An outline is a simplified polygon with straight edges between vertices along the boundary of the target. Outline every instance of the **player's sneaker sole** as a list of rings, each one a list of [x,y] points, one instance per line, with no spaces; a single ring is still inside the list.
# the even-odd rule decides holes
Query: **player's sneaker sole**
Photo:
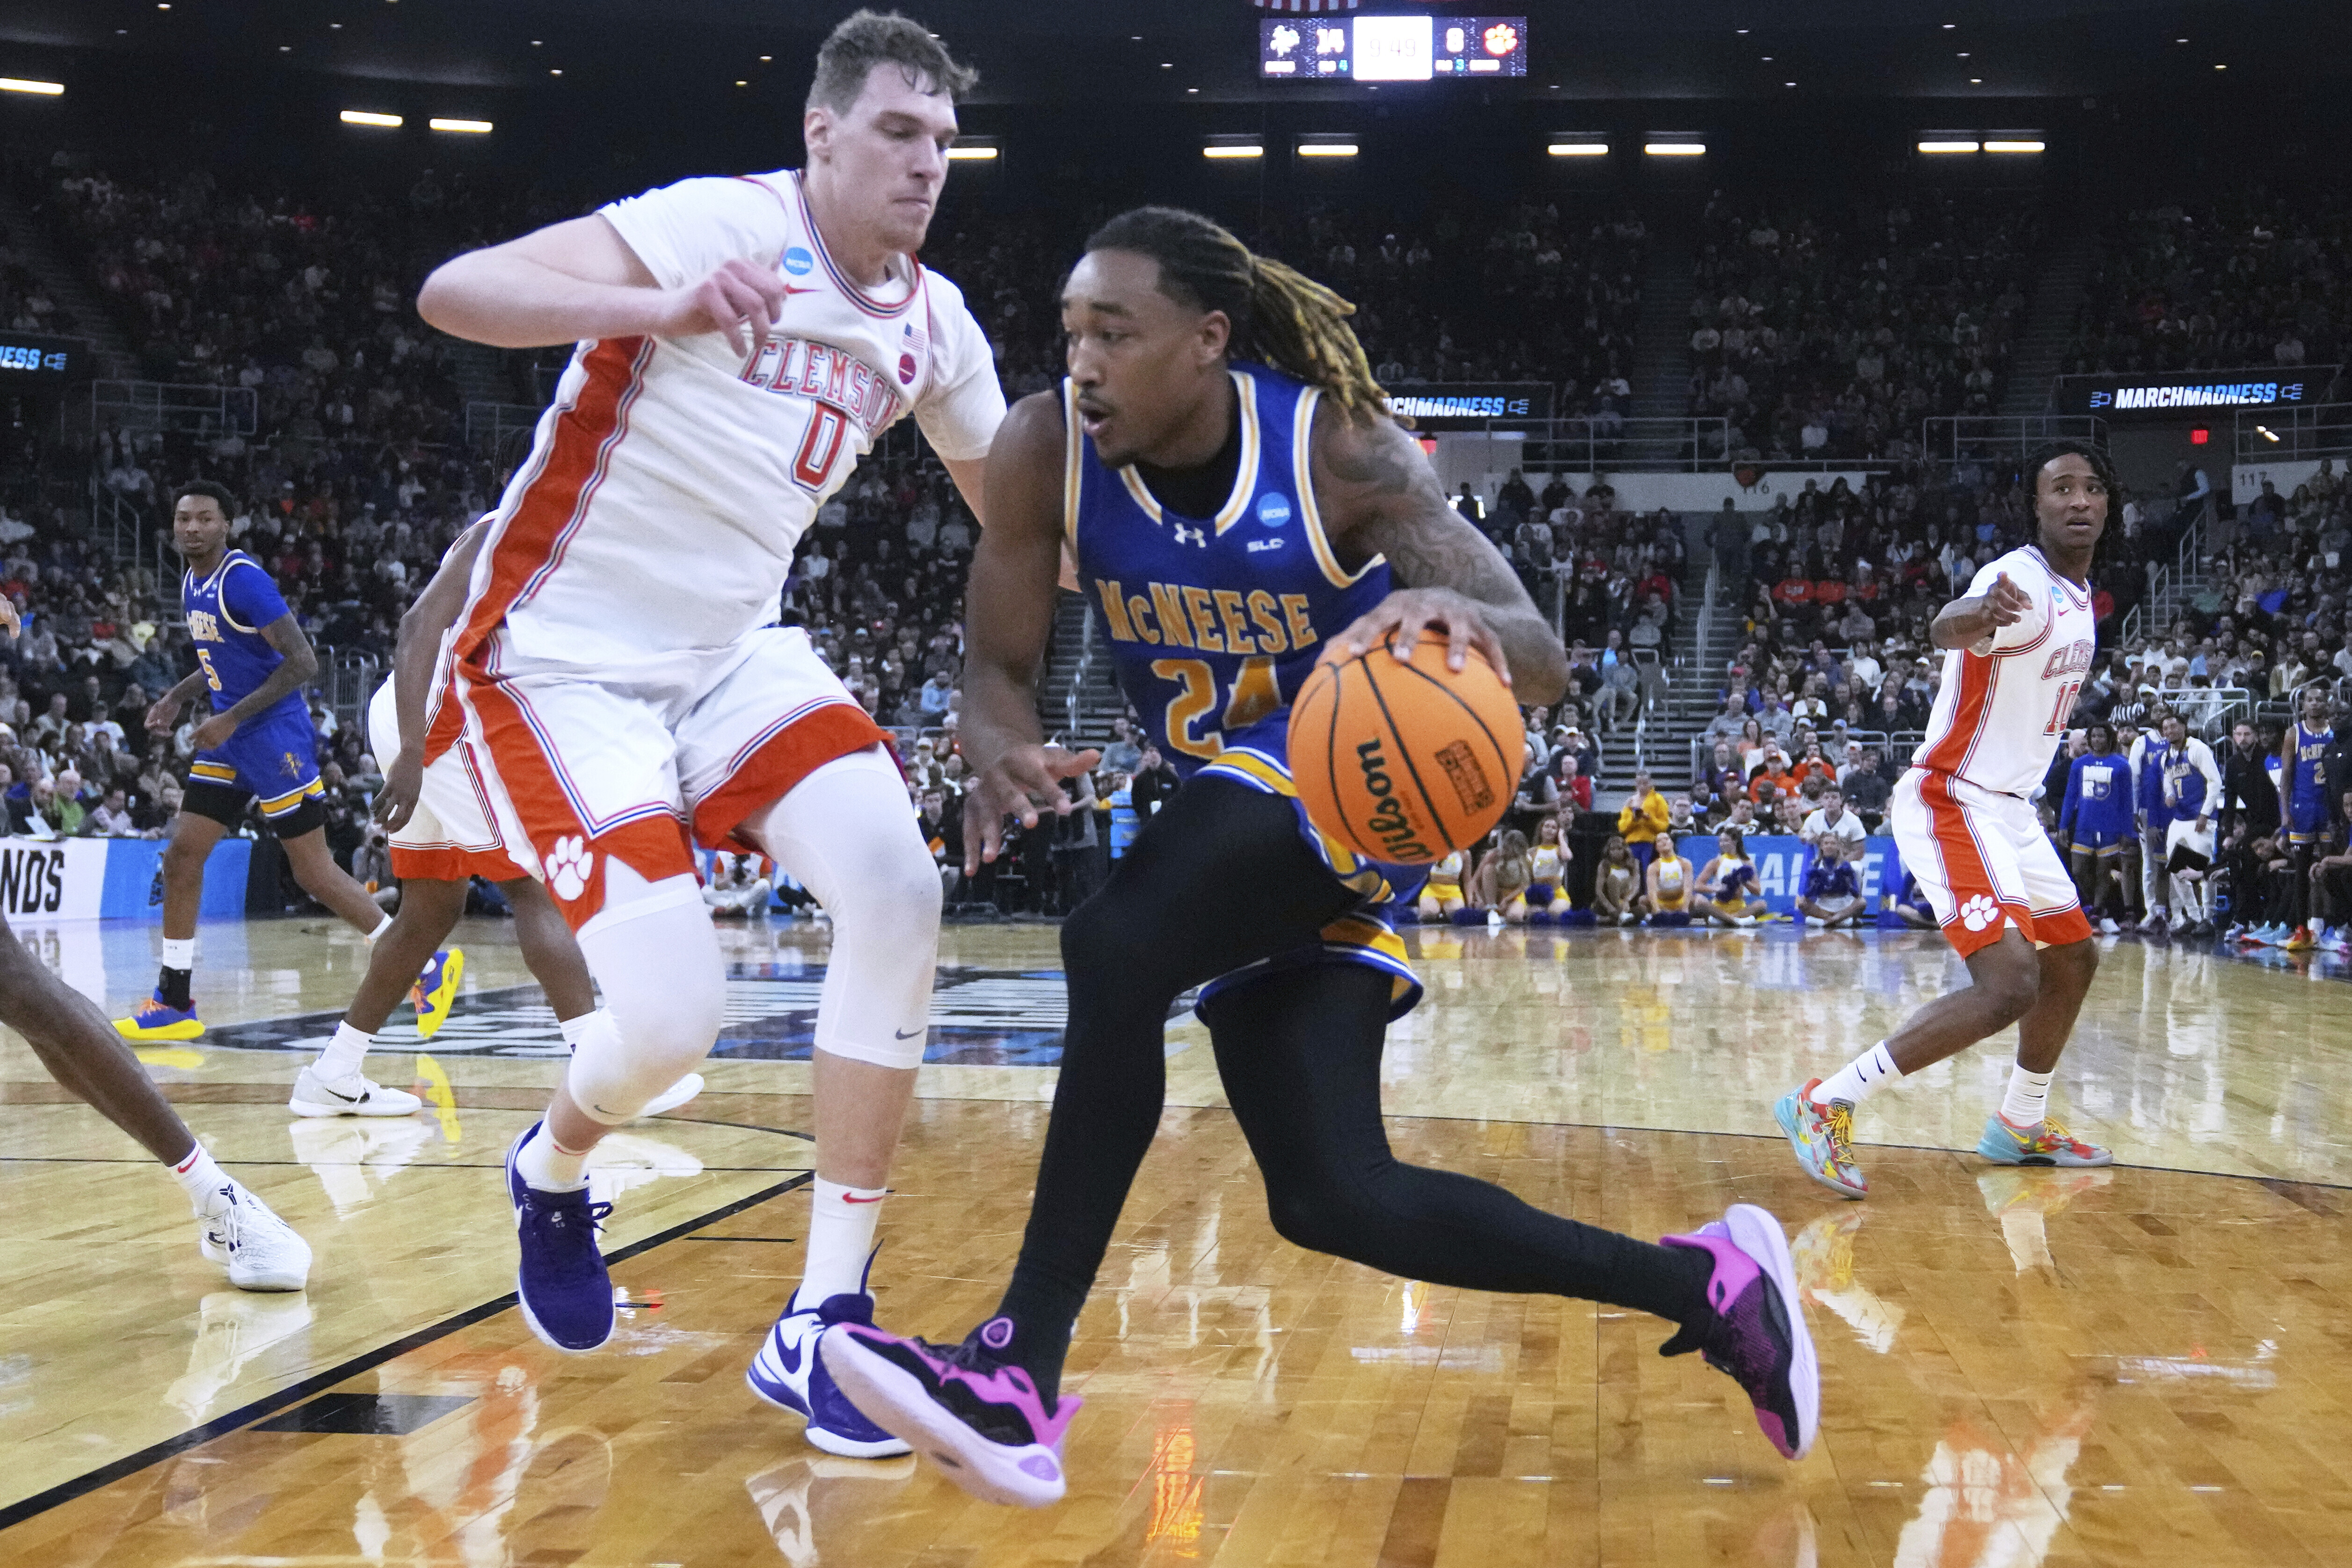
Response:
[[[1776,1121],[1785,1134],[1801,1165],[1812,1180],[1842,1196],[1853,1200],[1862,1200],[1867,1196],[1866,1185],[1851,1185],[1836,1178],[1826,1166],[1817,1164],[1808,1151],[1808,1141],[1801,1125],[1803,1108],[1800,1103],[1808,1090],[1801,1089],[1782,1097],[1775,1105]]]
[[[1801,1460],[1810,1451],[1818,1433],[1820,1403],[1818,1355],[1805,1320],[1792,1255],[1780,1222],[1768,1211],[1755,1205],[1736,1204],[1727,1208],[1722,1221],[1733,1243],[1758,1263],[1778,1295],[1787,1319],[1791,1346],[1791,1365],[1789,1383],[1798,1418],[1799,1432],[1790,1436],[1792,1447],[1787,1457]]]
[[[205,1026],[197,1017],[189,1017],[154,1026],[141,1025],[134,1017],[111,1020],[117,1034],[127,1039],[136,1041],[184,1041],[198,1038],[205,1033]]]
[[[856,1337],[846,1326],[835,1326],[821,1338],[817,1351],[839,1387],[868,1419],[904,1440],[938,1465],[960,1488],[984,1500],[1008,1506],[1041,1509],[1063,1499],[1066,1486],[1058,1453],[1040,1444],[1017,1447],[991,1442],[935,1401],[922,1380]]]
[[[2002,1124],[1998,1115],[1990,1118],[1977,1150],[1979,1156],[2003,1165],[2026,1168],[2095,1169],[2113,1165],[2113,1151],[2068,1137],[2067,1142],[2044,1152],[2027,1152]]]

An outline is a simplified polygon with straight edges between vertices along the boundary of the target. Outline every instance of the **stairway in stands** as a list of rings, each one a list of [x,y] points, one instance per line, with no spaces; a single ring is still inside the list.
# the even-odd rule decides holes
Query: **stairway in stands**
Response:
[[[54,329],[63,335],[88,338],[95,348],[98,375],[110,379],[129,379],[136,376],[136,359],[128,339],[94,287],[68,259],[56,242],[49,213],[27,210],[5,186],[0,182],[0,224],[19,263],[37,279],[67,319]]]
[[[1103,746],[1111,736],[1110,721],[1126,711],[1126,703],[1113,676],[1108,639],[1087,597],[1073,591],[1060,594],[1049,646],[1047,667],[1038,684],[1038,703],[1041,724],[1046,737],[1063,736],[1086,745]]]
[[[1633,395],[1627,415],[1633,419],[1681,418],[1688,413],[1688,383],[1692,371],[1689,311],[1695,290],[1695,247],[1685,222],[1674,216],[1644,216],[1650,229],[1650,245],[1641,280],[1642,298],[1632,367],[1627,375]],[[1682,455],[1680,440],[1650,439],[1628,442],[1624,462],[1633,468],[1670,466]]]
[[[2061,370],[2095,254],[2095,237],[2091,231],[2080,229],[2049,255],[2028,306],[2026,318],[2012,356],[2009,378],[2000,411],[2005,416],[2031,416],[2047,413],[2053,378]]]
[[[1669,662],[1669,686],[1664,700],[1649,713],[1637,744],[1635,726],[1630,719],[1600,740],[1603,752],[1602,764],[1595,782],[1594,809],[1614,813],[1630,795],[1635,772],[1643,765],[1653,771],[1654,785],[1670,797],[1688,784],[1690,742],[1716,714],[1723,665],[1736,652],[1742,631],[1741,608],[1735,596],[1717,592],[1717,602],[1709,613],[1704,596],[1712,555],[1702,542],[1694,545],[1677,591],[1687,615],[1677,633],[1675,657]]]

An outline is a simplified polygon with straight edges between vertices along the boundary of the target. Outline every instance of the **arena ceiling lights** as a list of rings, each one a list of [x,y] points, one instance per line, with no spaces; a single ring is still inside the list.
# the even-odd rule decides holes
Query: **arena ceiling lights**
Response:
[[[2020,131],[1984,132],[1937,131],[1924,132],[1915,145],[1919,153],[1928,155],[1972,154],[1981,152],[1995,154],[2041,153],[2047,148],[2040,132]]]
[[[404,124],[404,117],[395,114],[346,109],[340,112],[339,120],[343,124],[396,130]]]
[[[487,134],[492,132],[494,123],[487,121],[436,117],[428,120],[428,126],[433,132],[473,134]]]
[[[1605,136],[1598,133],[1572,132],[1557,132],[1550,134],[1547,147],[1547,155],[1556,158],[1605,157],[1612,151]]]
[[[992,135],[962,136],[948,149],[946,155],[950,162],[992,163],[1002,158],[1003,150],[1000,139]]]
[[[61,96],[66,89],[62,83],[33,79],[0,77],[0,91],[43,96]]]
[[[1694,157],[1705,155],[1706,149],[1704,140],[1696,134],[1675,132],[1654,132],[1643,143],[1644,155],[1657,157]]]
[[[1305,133],[1298,136],[1295,144],[1295,154],[1301,159],[1349,159],[1359,155],[1360,146],[1354,135],[1347,133]]]
[[[1213,135],[1208,138],[1203,149],[1203,158],[1219,161],[1255,160],[1263,158],[1265,150],[1262,138],[1253,135]]]

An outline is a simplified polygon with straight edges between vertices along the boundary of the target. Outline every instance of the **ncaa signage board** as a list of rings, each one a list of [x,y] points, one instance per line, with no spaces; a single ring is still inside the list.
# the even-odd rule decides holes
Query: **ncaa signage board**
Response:
[[[1548,384],[1431,384],[1389,389],[1389,411],[1423,430],[1468,428],[1494,421],[1538,422],[1552,418],[1554,401],[1553,388]]]
[[[2061,415],[2090,415],[2119,423],[2174,421],[2243,409],[2291,409],[2318,403],[2336,375],[2336,365],[2302,365],[2171,373],[2116,373],[2058,377],[2055,385],[2055,412]]]
[[[61,390],[69,381],[88,379],[91,373],[94,357],[89,342],[81,339],[0,331],[0,395],[19,395],[27,392]]]

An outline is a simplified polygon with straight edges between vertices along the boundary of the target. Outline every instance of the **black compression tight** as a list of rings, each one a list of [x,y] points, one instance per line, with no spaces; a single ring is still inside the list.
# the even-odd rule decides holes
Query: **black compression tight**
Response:
[[[1268,956],[1309,945],[1351,901],[1299,837],[1290,803],[1210,776],[1191,781],[1145,828],[1104,889],[1068,920],[1062,937],[1070,1012],[1059,1081],[1020,1260],[1000,1310],[1016,1324],[1011,1353],[1054,1398],[1072,1326],[1097,1272],[1134,1175],[1156,1131],[1165,1092],[1163,1030],[1171,1005],[1187,989]],[[1286,972],[1219,994],[1206,1011],[1227,1097],[1261,1169],[1276,1228],[1295,1243],[1422,1281],[1472,1289],[1593,1299],[1681,1321],[1702,1311],[1708,1266],[1701,1253],[1657,1247],[1547,1214],[1483,1181],[1398,1163],[1389,1150],[1380,1103],[1380,1064],[1387,1020],[1390,978],[1360,965],[1323,965]]]

